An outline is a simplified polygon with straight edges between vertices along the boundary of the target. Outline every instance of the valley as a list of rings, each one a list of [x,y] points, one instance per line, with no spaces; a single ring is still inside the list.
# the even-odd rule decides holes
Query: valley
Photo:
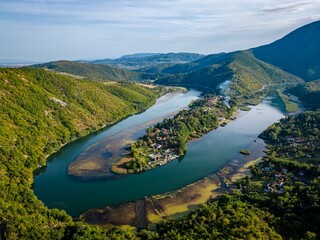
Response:
[[[263,239],[317,239],[320,235],[318,225],[319,213],[319,69],[319,20],[299,28],[280,39],[266,45],[245,50],[205,55],[194,53],[148,53],[130,54],[114,59],[68,61],[62,60],[15,68],[0,68],[0,239],[236,239],[240,238]]]

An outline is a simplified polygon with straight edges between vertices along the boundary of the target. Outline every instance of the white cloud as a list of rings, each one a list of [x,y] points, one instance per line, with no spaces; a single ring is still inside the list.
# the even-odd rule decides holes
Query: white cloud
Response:
[[[74,59],[87,57],[92,58],[114,57],[130,52],[155,52],[184,51],[209,53],[242,49],[270,42],[298,27],[309,22],[320,19],[320,0],[301,1],[283,0],[280,5],[278,0],[160,0],[76,0],[1,0],[0,5],[0,26],[3,37],[0,51],[4,58],[28,58],[44,60],[63,58]],[[50,50],[46,50],[47,44],[32,44],[39,41],[53,45]]]

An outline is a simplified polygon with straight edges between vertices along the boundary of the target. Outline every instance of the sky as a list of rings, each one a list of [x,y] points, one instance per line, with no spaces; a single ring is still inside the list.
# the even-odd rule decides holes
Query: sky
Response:
[[[320,19],[320,0],[307,1],[309,0],[289,0],[0,0],[0,59],[19,59],[43,62],[64,59],[69,60],[115,58],[125,54],[148,52],[194,52],[207,54],[245,49],[269,43],[279,38],[301,26]]]

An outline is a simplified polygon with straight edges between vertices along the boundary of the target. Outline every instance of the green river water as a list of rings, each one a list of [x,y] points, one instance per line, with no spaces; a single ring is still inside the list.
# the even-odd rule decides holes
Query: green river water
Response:
[[[192,90],[186,93],[174,94],[168,94],[159,98],[156,104],[143,113],[132,116],[110,127],[68,144],[55,154],[49,157],[47,166],[39,170],[34,180],[34,191],[37,197],[41,200],[50,208],[57,208],[66,210],[72,216],[77,216],[87,209],[101,207],[112,204],[117,204],[178,189],[204,177],[225,165],[237,155],[241,149],[248,147],[257,137],[260,133],[273,123],[284,117],[283,113],[269,100],[265,100],[257,106],[252,107],[250,112],[239,112],[239,117],[224,127],[219,128],[196,140],[189,142],[187,153],[182,159],[173,161],[163,166],[137,175],[119,176],[103,180],[81,181],[70,176],[67,171],[68,164],[75,160],[78,156],[90,146],[106,138],[111,138],[116,133],[125,131],[139,125],[143,125],[153,119],[159,119],[187,106],[193,100],[199,98],[200,92]],[[145,129],[140,128],[134,135],[135,138],[143,135]]]

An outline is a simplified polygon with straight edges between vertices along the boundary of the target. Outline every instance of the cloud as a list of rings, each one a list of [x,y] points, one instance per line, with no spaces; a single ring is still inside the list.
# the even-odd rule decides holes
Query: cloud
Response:
[[[276,6],[267,7],[263,9],[262,8],[262,12],[291,12],[291,13],[304,11],[309,8],[314,7],[314,6],[317,2],[319,5],[319,1],[309,1],[307,2],[291,3],[275,5]]]
[[[37,58],[41,59],[60,58],[74,59],[87,57],[94,58],[115,57],[130,52],[148,52],[191,51],[205,53],[210,53],[247,48],[272,41],[280,37],[299,26],[320,18],[320,0],[298,2],[291,0],[283,0],[281,4],[276,0],[160,0],[19,0],[0,0],[0,27],[3,35],[0,51],[5,58],[12,56],[24,58]],[[40,37],[42,42],[51,43],[52,52],[46,49],[46,45],[34,44]]]

